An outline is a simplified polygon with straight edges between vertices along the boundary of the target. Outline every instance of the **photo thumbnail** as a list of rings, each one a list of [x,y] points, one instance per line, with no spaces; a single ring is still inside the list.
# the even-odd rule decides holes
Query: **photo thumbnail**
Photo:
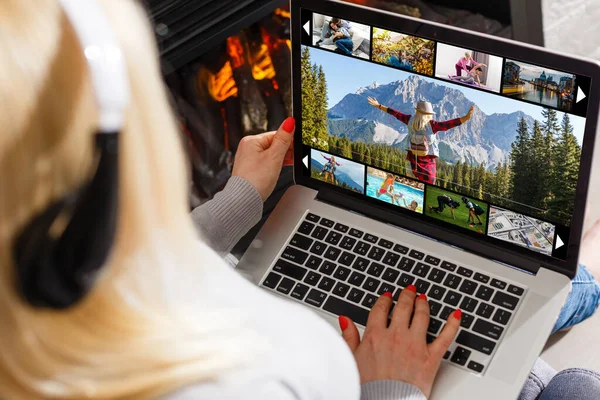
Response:
[[[437,48],[435,72],[436,77],[469,86],[488,90],[499,93],[500,89],[502,73],[502,58],[484,53],[440,43],[438,43]]]
[[[312,149],[311,152],[311,177],[345,189],[364,194],[364,179],[365,167],[361,164],[327,153]]]
[[[414,211],[419,213],[423,213],[424,189],[424,184],[414,180],[403,177],[380,170],[368,166],[367,171],[367,180],[366,195],[384,202]]]
[[[431,76],[433,75],[434,65],[435,42],[433,41],[391,31],[377,28],[373,28],[373,48],[372,61],[401,69]]]
[[[314,13],[312,27],[313,45],[323,49],[329,50],[341,54],[357,57],[368,60],[370,57],[370,27],[333,16],[327,16],[320,14]]]
[[[483,234],[485,234],[487,223],[488,205],[483,201],[444,190],[438,187],[428,185],[426,189],[426,214],[441,221]]]
[[[502,94],[518,99],[525,100],[557,108],[567,112],[571,111],[573,105],[576,88],[576,76],[571,74],[512,60],[506,60],[504,67],[502,85]]]
[[[489,236],[505,241],[551,256],[553,249],[553,243],[555,235],[555,225],[511,211],[493,206],[490,209],[488,232]]]

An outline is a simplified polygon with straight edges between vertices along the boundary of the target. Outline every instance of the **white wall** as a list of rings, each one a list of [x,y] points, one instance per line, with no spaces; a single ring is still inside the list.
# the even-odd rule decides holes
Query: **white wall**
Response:
[[[455,75],[456,71],[455,66],[458,61],[468,50],[472,55],[474,51],[467,49],[457,47],[438,43],[436,59],[436,77],[448,79],[448,75]],[[486,86],[490,88],[496,92],[500,92],[500,88],[502,69],[502,60],[500,57],[490,56],[488,64],[488,74]],[[463,76],[467,75],[463,71]]]

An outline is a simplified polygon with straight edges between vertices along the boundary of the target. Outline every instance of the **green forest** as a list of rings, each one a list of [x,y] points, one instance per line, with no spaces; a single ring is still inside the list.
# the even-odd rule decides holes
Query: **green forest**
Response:
[[[517,135],[506,163],[498,165],[492,170],[487,170],[485,165],[475,165],[462,162],[452,164],[437,158],[437,186],[554,223],[569,226],[574,207],[581,152],[581,148],[576,139],[568,114],[564,114],[560,122],[556,110],[544,109],[541,123],[536,121],[530,127],[523,118],[517,128]],[[309,49],[305,47],[302,54],[302,107],[303,143],[316,148],[381,169],[411,177],[406,160],[406,152],[399,148],[383,144],[352,142],[347,137],[330,135],[327,130],[327,82],[321,67],[311,63]]]

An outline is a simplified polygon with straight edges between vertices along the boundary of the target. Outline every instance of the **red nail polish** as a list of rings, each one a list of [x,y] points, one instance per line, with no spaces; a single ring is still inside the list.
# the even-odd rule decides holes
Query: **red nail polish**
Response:
[[[427,300],[427,296],[424,294],[420,294],[418,297],[418,299],[425,300]]]
[[[338,319],[340,328],[342,331],[342,332],[346,330],[349,324],[347,319],[345,317],[341,316],[339,316]]]
[[[295,121],[293,117],[288,117],[284,122],[282,127],[286,132],[291,133],[293,132],[295,125]]]
[[[454,318],[458,319],[459,320],[460,320],[462,315],[462,311],[460,309],[456,309],[453,314]]]
[[[386,297],[392,298],[392,293],[390,292],[386,292],[382,295]]]
[[[415,286],[411,284],[412,285],[409,285],[405,288],[408,290],[412,291],[416,293],[417,289],[416,290],[416,286]]]

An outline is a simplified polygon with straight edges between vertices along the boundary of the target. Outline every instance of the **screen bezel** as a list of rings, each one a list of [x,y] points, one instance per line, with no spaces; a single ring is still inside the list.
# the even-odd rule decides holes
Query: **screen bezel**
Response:
[[[337,15],[354,22],[396,31],[491,54],[503,54],[503,58],[509,58],[589,77],[595,83],[600,76],[600,64],[592,60],[577,59],[534,46],[477,33],[357,5],[334,1],[318,0],[291,0],[293,111],[296,120],[294,170],[295,183],[317,190],[327,198],[335,199],[349,209],[364,213],[365,203],[369,205],[367,215],[417,233],[529,272],[536,274],[540,267],[548,268],[571,278],[576,275],[585,211],[600,102],[600,96],[592,90],[588,93],[588,106],[582,150],[579,178],[576,193],[575,210],[571,224],[566,260],[562,260],[503,242],[485,235],[456,229],[428,221],[422,216],[400,208],[394,217],[391,212],[368,201],[366,196],[333,186],[304,175],[302,135],[301,100],[301,76],[300,65],[302,29],[301,8],[327,15]]]

